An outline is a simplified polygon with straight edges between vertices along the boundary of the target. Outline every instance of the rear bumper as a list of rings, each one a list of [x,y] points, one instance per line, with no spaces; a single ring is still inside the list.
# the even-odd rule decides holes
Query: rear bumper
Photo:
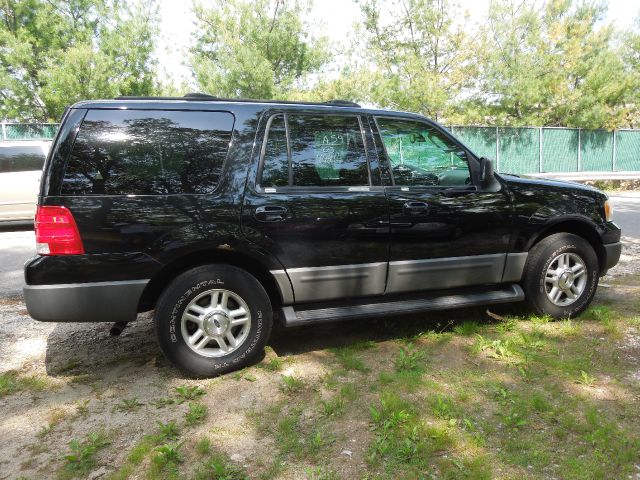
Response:
[[[617,264],[620,258],[622,249],[622,242],[617,242],[615,243],[607,244],[603,245],[605,250],[605,264],[602,270],[603,275],[611,268]]]
[[[133,281],[121,281],[44,285],[26,285],[23,290],[27,309],[31,317],[39,321],[54,322],[126,322],[136,320],[138,303],[148,280],[135,280]]]

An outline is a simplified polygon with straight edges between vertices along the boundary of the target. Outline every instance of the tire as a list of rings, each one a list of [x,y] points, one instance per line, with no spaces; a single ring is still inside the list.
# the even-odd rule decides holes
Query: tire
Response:
[[[555,319],[569,318],[577,316],[586,309],[592,300],[597,288],[599,276],[599,264],[598,259],[591,245],[581,237],[567,233],[555,233],[542,240],[531,249],[525,267],[522,284],[528,306],[538,315],[548,315]],[[585,273],[580,274],[580,262]]]
[[[205,265],[182,273],[164,291],[157,304],[154,318],[156,333],[160,348],[167,359],[186,375],[198,378],[217,376],[243,367],[251,363],[263,350],[272,329],[272,308],[268,295],[258,280],[244,270],[228,265]],[[229,335],[235,340],[235,345]]]

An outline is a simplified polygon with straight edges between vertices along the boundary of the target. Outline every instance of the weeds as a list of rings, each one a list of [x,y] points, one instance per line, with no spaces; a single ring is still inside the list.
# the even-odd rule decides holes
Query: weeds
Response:
[[[395,369],[397,372],[410,371],[417,371],[421,370],[421,362],[424,358],[424,353],[416,349],[411,343],[405,348],[401,348],[394,362]]]
[[[98,451],[106,446],[110,443],[103,432],[94,433],[89,434],[84,441],[73,440],[69,443],[70,453],[64,456],[66,463],[65,470],[78,474],[87,474],[95,464],[95,456]]]
[[[591,387],[595,384],[596,378],[583,370],[582,371],[581,369],[579,378],[575,382],[584,386]]]
[[[206,394],[205,390],[198,386],[193,386],[183,385],[183,386],[174,387],[174,391],[178,398],[177,403],[180,404],[184,403],[186,401],[190,401],[195,400],[202,396]]]
[[[284,359],[277,357],[273,357],[266,361],[262,362],[259,366],[271,372],[276,372],[281,370],[284,364]]]
[[[41,391],[46,390],[49,385],[49,383],[46,378],[35,376],[24,376],[15,371],[10,371],[0,374],[0,398],[15,393],[22,391]]]
[[[224,456],[220,454],[214,454],[203,463],[196,471],[195,476],[195,480],[209,480],[213,479],[218,480],[245,480],[249,478],[244,469],[232,463]]]
[[[154,399],[148,403],[156,407],[156,409],[160,409],[173,404],[175,403],[175,400],[168,398],[164,397],[160,397],[162,398]]]
[[[192,426],[202,422],[206,417],[208,412],[206,406],[199,403],[191,402],[193,403],[189,403],[189,409],[185,416],[185,421],[187,425]]]
[[[176,421],[170,421],[165,423],[158,421],[157,423],[159,427],[159,436],[164,440],[176,440],[179,436],[179,430],[175,422]]]
[[[294,376],[283,375],[281,378],[282,382],[280,388],[284,393],[289,394],[295,393],[301,390],[305,385],[303,381],[294,377]]]
[[[129,399],[124,399],[118,404],[113,407],[112,412],[118,411],[127,413],[136,411],[145,404],[138,401],[137,396]]]

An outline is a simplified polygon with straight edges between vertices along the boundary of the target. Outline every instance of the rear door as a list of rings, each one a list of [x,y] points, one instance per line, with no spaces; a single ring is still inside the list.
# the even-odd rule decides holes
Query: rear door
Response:
[[[380,116],[374,119],[373,125],[378,127],[375,136],[388,180],[386,191],[390,206],[391,245],[387,293],[395,293],[497,283],[501,282],[511,233],[511,205],[507,191],[483,191],[474,184],[471,168],[477,160],[460,144],[437,125],[416,119]]]
[[[377,164],[370,156],[373,144],[365,118],[355,113],[325,113],[318,111],[271,111],[266,115],[263,129],[264,133],[257,175],[250,179],[244,201],[243,228],[246,236],[280,261],[284,269],[272,272],[279,282],[290,282],[296,303],[383,294],[385,285],[389,245],[388,222],[388,207]],[[284,298],[290,303],[294,298]]]

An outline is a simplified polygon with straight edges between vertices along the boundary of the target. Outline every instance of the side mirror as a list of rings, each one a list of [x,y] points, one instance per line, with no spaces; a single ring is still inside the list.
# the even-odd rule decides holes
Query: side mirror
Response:
[[[480,180],[483,185],[488,185],[493,181],[494,173],[493,162],[489,159],[483,156],[480,160]]]

